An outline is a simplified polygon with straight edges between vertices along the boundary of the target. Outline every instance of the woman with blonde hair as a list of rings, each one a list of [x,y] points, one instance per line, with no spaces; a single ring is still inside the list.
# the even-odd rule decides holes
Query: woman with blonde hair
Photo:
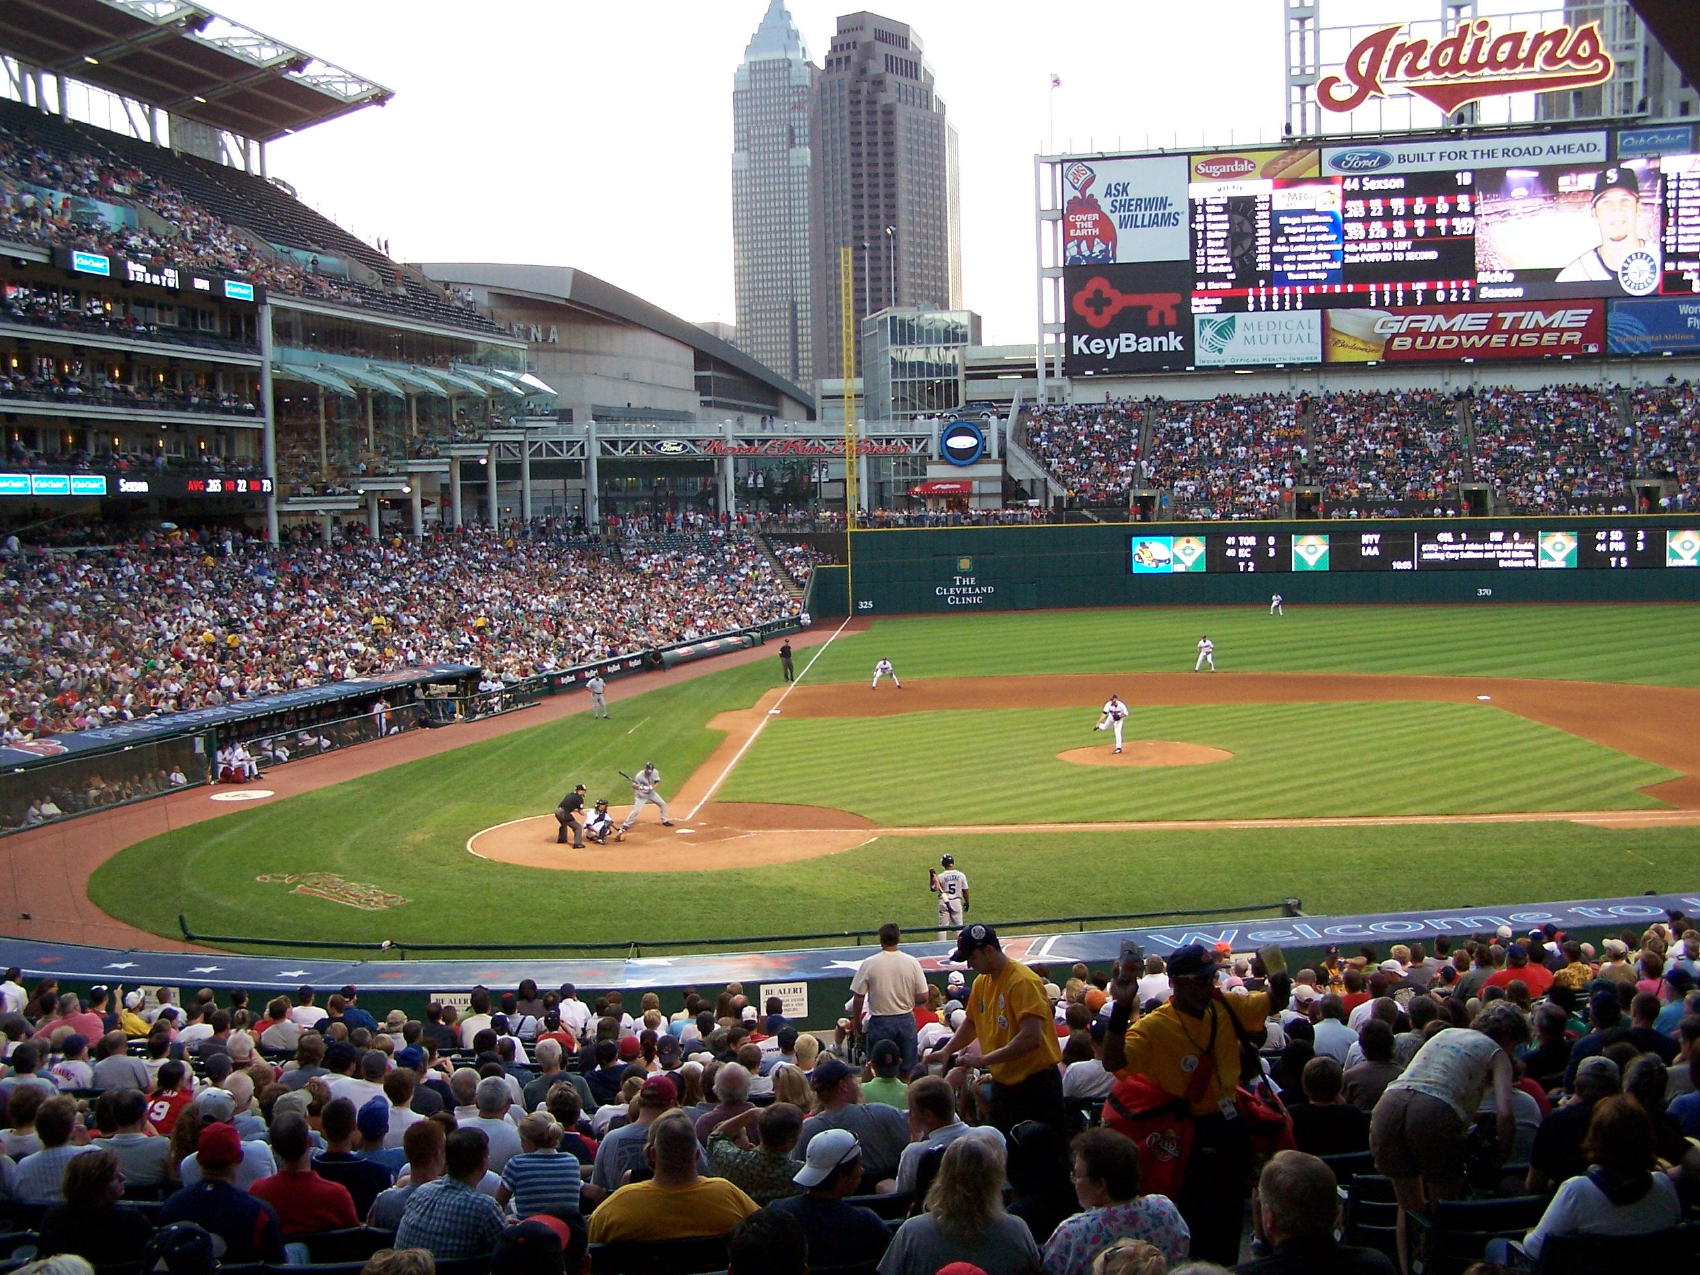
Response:
[[[362,1269],[361,1275],[435,1275],[436,1269],[435,1259],[429,1250],[421,1249],[386,1249],[377,1250]]]
[[[1169,1266],[1163,1252],[1147,1241],[1123,1237],[1107,1247],[1094,1258],[1090,1271],[1092,1275],[1168,1275]]]
[[[805,1111],[811,1107],[811,1092],[806,1075],[801,1068],[786,1062],[775,1067],[770,1074],[773,1084],[774,1101],[790,1103]]]
[[[821,1049],[819,1038],[809,1031],[799,1034],[794,1050],[798,1067],[806,1073],[812,1071]]]
[[[512,1200],[515,1215],[522,1218],[541,1213],[557,1216],[580,1213],[581,1172],[577,1157],[559,1150],[566,1132],[551,1114],[533,1111],[519,1122],[522,1153],[512,1157],[503,1168],[496,1196],[497,1202],[505,1207]]]
[[[903,1222],[878,1266],[878,1275],[931,1275],[952,1262],[968,1262],[990,1275],[1035,1275],[1042,1270],[1041,1255],[1025,1220],[1009,1215],[1004,1209],[1005,1155],[1004,1145],[979,1136],[965,1136],[950,1142],[925,1200],[926,1212]]]

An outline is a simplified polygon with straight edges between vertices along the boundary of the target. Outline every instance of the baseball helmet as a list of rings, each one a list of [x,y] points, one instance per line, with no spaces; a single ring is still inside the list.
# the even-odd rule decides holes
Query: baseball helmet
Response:
[[[607,799],[604,798],[595,800],[594,806],[599,809],[607,807],[609,803]]]
[[[954,866],[954,857],[948,853],[942,856],[940,861],[941,867],[950,868]]]

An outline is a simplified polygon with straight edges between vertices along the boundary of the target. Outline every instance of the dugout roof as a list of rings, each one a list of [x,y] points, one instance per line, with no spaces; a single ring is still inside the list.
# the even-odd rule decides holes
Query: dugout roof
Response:
[[[169,111],[172,115],[265,143],[373,104],[384,105],[393,95],[392,90],[198,5],[176,0],[5,0],[5,21],[0,24],[0,52],[32,66]]]

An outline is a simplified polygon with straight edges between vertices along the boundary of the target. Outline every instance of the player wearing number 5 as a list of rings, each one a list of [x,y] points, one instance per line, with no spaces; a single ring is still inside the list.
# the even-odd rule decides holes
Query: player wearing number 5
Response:
[[[1113,694],[1103,706],[1100,718],[1094,729],[1099,731],[1113,729],[1115,743],[1114,754],[1123,753],[1123,734],[1124,722],[1128,714],[1128,708],[1118,695]]]
[[[1214,643],[1206,635],[1201,637],[1197,645],[1198,654],[1194,671],[1199,671],[1208,665],[1210,671],[1216,671],[1213,658]]]
[[[941,928],[938,936],[941,941],[948,937],[946,930],[960,927],[969,908],[969,886],[965,874],[955,869],[953,855],[946,854],[941,857],[940,864],[943,871],[929,869],[929,888],[938,898],[937,910],[938,924]]]

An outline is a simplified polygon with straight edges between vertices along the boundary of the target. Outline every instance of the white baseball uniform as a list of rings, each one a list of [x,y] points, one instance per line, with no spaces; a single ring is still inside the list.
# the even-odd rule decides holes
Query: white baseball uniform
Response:
[[[874,669],[873,679],[871,683],[871,689],[876,688],[882,678],[889,677],[897,688],[901,689],[902,684],[898,678],[890,661],[882,658],[877,663]]]
[[[1213,656],[1214,643],[1209,639],[1203,636],[1197,645],[1198,654],[1194,671],[1198,671],[1208,664],[1210,671],[1215,671]]]
[[[1121,753],[1123,749],[1123,731],[1124,721],[1128,713],[1127,705],[1113,695],[1103,706],[1101,723],[1098,729],[1113,729],[1116,753]]]
[[[936,873],[936,889],[938,896],[938,926],[949,928],[958,928],[962,925],[964,913],[963,906],[968,889],[968,882],[965,874],[953,867]]]
[[[672,826],[667,804],[657,791],[661,776],[654,766],[647,766],[632,779],[634,804],[618,830],[621,836],[631,828],[646,805],[653,804],[658,808],[663,826]]]
[[[1276,593],[1271,596],[1270,614],[1277,615],[1285,614],[1282,607],[1283,599],[1282,594]]]

